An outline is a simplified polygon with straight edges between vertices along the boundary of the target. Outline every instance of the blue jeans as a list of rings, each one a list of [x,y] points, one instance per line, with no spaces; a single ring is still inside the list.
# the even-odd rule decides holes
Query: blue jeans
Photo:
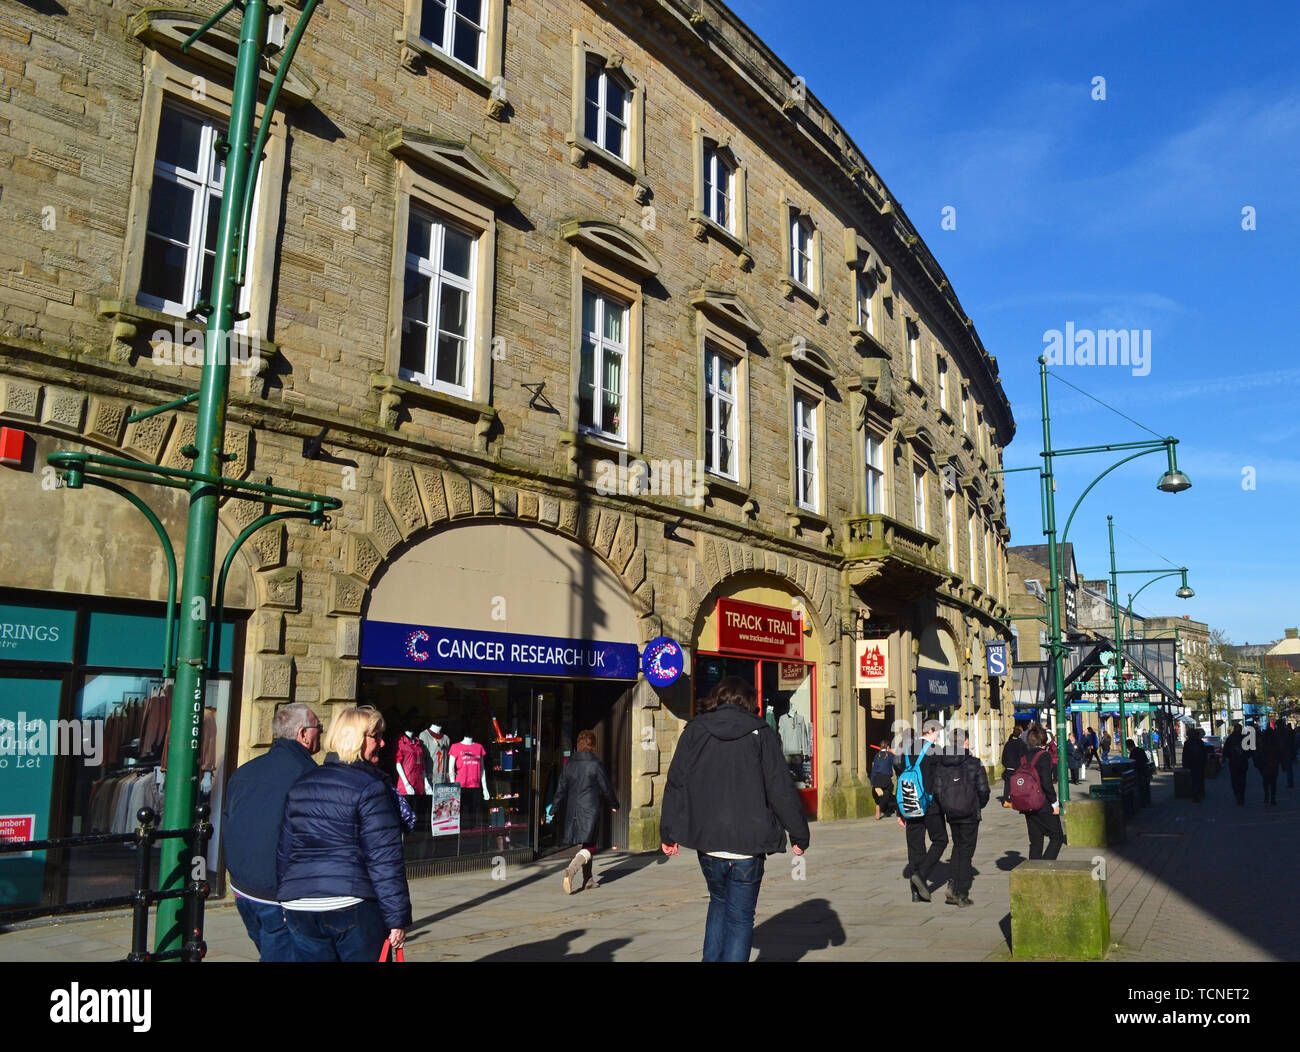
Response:
[[[292,938],[296,962],[377,962],[384,942],[388,937],[390,928],[384,923],[378,903],[373,900],[366,900],[358,905],[338,910],[319,912],[284,910]]]
[[[750,953],[756,906],[763,876],[765,859],[760,857],[736,860],[713,857],[701,852],[697,854],[711,896],[707,918],[702,961],[707,962],[748,962]]]
[[[282,907],[277,904],[264,904],[236,896],[236,906],[250,938],[258,949],[260,962],[294,962],[293,941],[286,924]]]

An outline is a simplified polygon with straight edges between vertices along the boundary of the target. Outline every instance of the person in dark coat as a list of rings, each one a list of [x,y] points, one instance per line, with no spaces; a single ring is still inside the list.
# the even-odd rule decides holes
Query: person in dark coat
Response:
[[[1279,721],[1275,727],[1278,737],[1280,762],[1282,770],[1286,773],[1287,789],[1294,789],[1294,768],[1296,739],[1295,732],[1287,722]]]
[[[1247,779],[1250,757],[1245,747],[1245,737],[1240,723],[1233,723],[1231,732],[1223,742],[1223,756],[1229,771],[1233,794],[1238,805],[1244,805]]]
[[[595,755],[596,737],[592,730],[583,730],[578,734],[575,751],[563,769],[553,803],[547,810],[547,821],[551,821],[552,809],[564,808],[565,817],[562,842],[567,845],[578,844],[581,848],[564,872],[563,884],[566,895],[576,890],[578,872],[582,873],[582,890],[599,886],[593,876],[593,857],[597,850],[601,832],[602,806],[609,806],[612,813],[617,811],[617,799],[603,764]]]
[[[285,801],[292,784],[317,766],[312,757],[321,749],[321,723],[308,704],[292,703],[277,708],[272,721],[272,744],[267,753],[238,767],[227,782],[221,827],[225,861],[238,912],[263,962],[293,962],[293,944],[277,894],[276,853]]]
[[[1068,735],[1066,751],[1069,774],[1071,784],[1078,784],[1080,780],[1080,771],[1084,762],[1083,752],[1079,745],[1073,732]]]
[[[879,745],[870,770],[870,780],[875,806],[875,816],[877,820],[892,813],[896,808],[893,793],[893,766],[894,758],[887,739],[882,739]]]
[[[1254,762],[1262,777],[1266,804],[1276,805],[1277,784],[1281,758],[1281,749],[1276,730],[1267,726],[1259,733],[1254,758]]]
[[[900,812],[897,823],[905,828],[912,897],[912,902],[932,900],[927,878],[939,861],[949,841],[941,808],[934,797],[935,785],[935,766],[939,749],[939,727],[936,722],[927,721],[919,745],[913,739],[906,742],[895,758],[895,771],[900,775],[919,758],[919,768],[924,789],[930,797],[930,803],[924,817],[907,818]],[[924,845],[927,835],[931,841],[928,851]]]
[[[978,759],[969,753],[968,733],[962,728],[954,728],[948,745],[936,759],[933,771],[937,799],[952,835],[953,849],[951,860],[955,872],[948,886],[945,903],[965,907],[973,905],[969,895],[973,881],[973,857],[977,842],[982,809],[990,800],[990,790],[985,769]]]
[[[784,852],[788,831],[795,856],[804,854],[810,843],[809,827],[777,734],[757,713],[756,693],[752,684],[736,676],[727,676],[697,706],[697,715],[688,722],[679,740],[667,776],[660,825],[662,851],[674,857],[682,845],[695,849],[710,893],[702,960],[748,962],[752,943],[754,917],[767,855]]]
[[[1027,750],[1023,738],[1024,726],[1017,722],[1013,728],[1011,736],[1005,744],[1002,753],[1001,761],[1004,769],[1003,774],[1003,793],[1001,799],[1004,807],[1010,807],[1010,779],[1012,774],[1022,761]]]
[[[1204,800],[1207,754],[1206,748],[1201,738],[1203,733],[1197,728],[1189,728],[1182,750],[1181,766],[1188,771],[1192,784],[1193,801],[1200,803]]]
[[[1025,734],[1025,741],[1030,761],[1037,773],[1045,800],[1037,811],[1025,812],[1029,842],[1029,859],[1055,860],[1066,840],[1059,816],[1059,805],[1055,783],[1051,776],[1052,767],[1050,754],[1047,748],[1047,733],[1041,725],[1035,723],[1029,727]],[[1044,838],[1048,843],[1044,849]]]
[[[411,923],[411,905],[405,871],[400,818],[392,787],[377,764],[383,743],[384,720],[378,711],[368,706],[348,709],[335,716],[325,741],[327,755],[323,766],[304,775],[288,792],[277,852],[278,897],[284,907],[297,961],[377,961],[386,939],[395,951],[404,945],[406,927]]]

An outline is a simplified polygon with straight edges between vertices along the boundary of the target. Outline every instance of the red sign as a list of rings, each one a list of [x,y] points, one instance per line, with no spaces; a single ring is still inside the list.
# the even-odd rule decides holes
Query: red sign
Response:
[[[801,659],[803,655],[803,619],[794,609],[757,604],[731,599],[719,599],[717,607],[718,617],[718,650],[776,658]]]
[[[34,831],[35,815],[24,815],[20,816],[0,816],[0,842],[9,843],[27,843],[32,841]],[[32,857],[31,851],[21,853],[7,853],[1,857],[11,859]]]

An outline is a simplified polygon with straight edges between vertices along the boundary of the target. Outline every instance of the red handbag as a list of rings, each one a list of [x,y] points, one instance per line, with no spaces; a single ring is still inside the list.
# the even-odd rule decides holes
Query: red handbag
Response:
[[[391,944],[391,939],[385,939],[379,958],[379,963],[387,963],[389,959]],[[392,951],[394,963],[404,963],[404,952],[402,948],[398,948]]]

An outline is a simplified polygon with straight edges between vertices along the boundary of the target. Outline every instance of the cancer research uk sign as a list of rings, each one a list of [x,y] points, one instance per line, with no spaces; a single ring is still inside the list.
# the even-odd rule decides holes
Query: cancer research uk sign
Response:
[[[367,620],[363,622],[361,656],[362,666],[469,673],[580,678],[637,679],[640,656],[636,644],[492,632]]]

